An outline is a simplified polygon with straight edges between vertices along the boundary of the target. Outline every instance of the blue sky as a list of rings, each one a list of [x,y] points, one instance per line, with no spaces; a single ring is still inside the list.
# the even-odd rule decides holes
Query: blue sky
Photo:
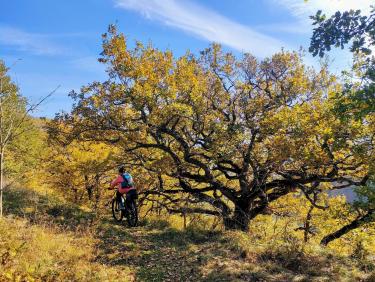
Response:
[[[239,55],[243,52],[250,52],[260,58],[268,56],[282,48],[298,50],[301,46],[307,49],[312,31],[309,15],[315,14],[318,9],[322,9],[329,15],[338,10],[360,9],[367,13],[373,0],[287,0],[150,0],[66,0],[62,1],[40,0],[14,0],[3,1],[0,22],[0,59],[4,60],[8,66],[12,66],[10,73],[14,81],[19,85],[22,94],[34,102],[60,85],[60,87],[52,97],[34,115],[53,117],[56,112],[69,110],[72,102],[67,94],[73,89],[77,90],[83,85],[96,80],[102,81],[106,79],[105,67],[97,62],[101,48],[101,34],[105,32],[109,24],[117,23],[119,30],[125,34],[130,42],[137,40],[145,42],[151,41],[155,47],[172,50],[176,56],[182,55],[188,50],[195,53],[205,48],[213,41],[221,43],[226,49]],[[350,65],[350,54],[345,51],[336,51],[331,53],[331,69],[334,73]],[[317,65],[317,59],[306,55],[306,64]]]

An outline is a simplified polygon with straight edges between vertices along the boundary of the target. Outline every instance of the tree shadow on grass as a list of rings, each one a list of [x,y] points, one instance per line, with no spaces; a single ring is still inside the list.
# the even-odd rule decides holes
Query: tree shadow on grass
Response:
[[[164,221],[156,222],[142,221],[139,227],[133,228],[126,228],[126,224],[122,225],[117,224],[113,225],[110,220],[105,221],[98,227],[97,234],[98,243],[97,248],[98,252],[96,260],[101,263],[116,266],[126,265],[135,270],[137,277],[141,281],[200,281],[201,274],[199,268],[207,263],[211,256],[200,253],[199,249],[218,241],[222,233],[195,229],[179,230],[172,228]]]
[[[107,264],[111,266],[128,266],[134,270],[139,281],[268,281],[275,272],[277,276],[276,282],[280,277],[293,277],[292,273],[288,276],[273,270],[268,273],[269,269],[255,269],[246,257],[241,256],[241,250],[234,250],[224,243],[228,241],[221,232],[214,232],[207,230],[189,228],[185,230],[179,230],[166,226],[162,223],[151,223],[155,228],[145,225],[135,228],[126,228],[126,225],[112,225],[110,220],[102,225],[97,235],[98,242],[97,249],[97,261],[102,264]]]
[[[185,230],[180,230],[172,228],[166,228],[161,232],[149,233],[146,239],[154,244],[162,246],[167,242],[168,246],[176,248],[183,250],[187,248],[190,244],[197,245],[201,245],[209,243],[216,242],[221,238],[222,233],[217,231],[204,230],[200,229],[189,228]]]
[[[98,262],[114,266],[127,266],[133,269],[139,281],[291,281],[295,278],[299,281],[324,280],[338,281],[340,273],[340,262],[323,257],[316,257],[302,253],[289,253],[285,250],[272,250],[261,253],[248,253],[244,249],[236,248],[229,242],[233,239],[224,232],[216,232],[196,229],[178,230],[170,227],[164,222],[142,222],[140,227],[126,229],[126,225],[115,224],[109,219],[98,228],[97,236],[98,242],[97,248],[98,252],[97,257]]]
[[[210,273],[205,277],[200,280],[203,282],[217,282],[238,281],[264,282],[269,281],[266,275],[260,271],[259,272],[243,271],[236,273],[230,270],[217,270]],[[287,281],[291,281],[289,280],[284,280]]]
[[[95,215],[91,212],[84,211],[78,206],[61,202],[61,200],[54,196],[40,193],[36,191],[24,188],[14,187],[10,187],[4,191],[4,197],[3,201],[4,205],[4,214],[7,216],[24,217],[32,223],[40,223],[52,225],[69,230],[75,230],[83,226],[81,225],[92,221]]]

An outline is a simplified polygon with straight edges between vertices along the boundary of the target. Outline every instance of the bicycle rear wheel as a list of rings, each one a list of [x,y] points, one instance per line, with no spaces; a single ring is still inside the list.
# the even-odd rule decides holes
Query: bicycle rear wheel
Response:
[[[114,199],[112,201],[112,213],[113,217],[117,222],[121,222],[123,218],[123,213],[119,206],[118,200]]]
[[[129,228],[130,227],[136,227],[138,223],[138,214],[136,204],[134,200],[132,200],[127,208],[127,213],[126,215]]]

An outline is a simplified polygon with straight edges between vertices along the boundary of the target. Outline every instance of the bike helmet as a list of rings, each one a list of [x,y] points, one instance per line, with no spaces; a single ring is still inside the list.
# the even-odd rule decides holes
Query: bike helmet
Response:
[[[122,165],[118,167],[118,172],[122,174],[125,172],[125,167]]]

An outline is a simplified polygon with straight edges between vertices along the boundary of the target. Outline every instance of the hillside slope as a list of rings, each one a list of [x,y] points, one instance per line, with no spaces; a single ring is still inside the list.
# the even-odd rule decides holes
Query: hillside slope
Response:
[[[307,252],[292,245],[287,245],[272,249],[267,246],[256,245],[249,235],[239,232],[209,231],[192,228],[181,230],[171,227],[167,221],[159,220],[143,220],[140,227],[130,229],[123,225],[114,223],[109,214],[105,214],[98,222],[94,220],[93,214],[79,207],[69,205],[53,195],[29,190],[25,193],[19,189],[13,188],[7,192],[5,200],[7,217],[0,221],[0,281],[181,281],[374,281],[373,262],[356,260],[338,256],[321,249],[311,252]]]

